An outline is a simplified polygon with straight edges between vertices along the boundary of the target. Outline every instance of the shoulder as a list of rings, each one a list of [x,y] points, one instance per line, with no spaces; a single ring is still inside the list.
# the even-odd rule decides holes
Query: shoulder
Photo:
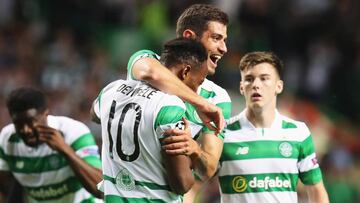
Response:
[[[150,50],[144,49],[145,50],[140,50],[134,53],[130,58],[128,64],[128,68],[132,67],[133,64],[138,60],[142,58],[154,58],[158,60],[160,59],[160,56],[158,55],[154,52]]]
[[[281,121],[281,125],[282,129],[287,130],[290,132],[292,131],[294,132],[303,139],[307,138],[311,133],[308,127],[304,122],[296,120],[293,119],[283,115],[280,115]]]
[[[13,124],[9,124],[2,128],[2,129],[0,133],[0,145],[6,145],[7,141],[8,142],[12,135],[14,135],[16,131],[15,130],[15,126]]]
[[[223,95],[228,96],[228,94],[226,90],[218,85],[212,81],[209,80],[205,78],[204,82],[200,85],[200,90],[204,91],[204,90],[209,92],[213,92],[217,94],[218,95]]]
[[[49,126],[58,130],[62,132],[62,134],[63,132],[65,137],[70,135],[71,136],[79,136],[90,132],[89,128],[82,122],[68,117],[62,116],[57,116],[49,115],[48,118],[48,124]]]
[[[184,109],[186,109],[186,106],[184,102],[178,97],[174,95],[170,95],[162,92],[159,93],[162,94],[159,104],[162,107],[166,106],[169,107],[178,107]]]

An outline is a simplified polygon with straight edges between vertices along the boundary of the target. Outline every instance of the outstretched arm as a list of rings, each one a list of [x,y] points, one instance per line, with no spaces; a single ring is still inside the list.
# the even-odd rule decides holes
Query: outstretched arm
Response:
[[[195,107],[200,117],[205,125],[219,134],[224,127],[225,123],[222,113],[222,110],[218,107],[212,104],[207,102],[205,99],[198,95],[180,80],[168,69],[161,64],[157,59],[144,57],[137,60],[133,65],[131,70],[132,75],[135,79],[140,80],[146,81],[155,87],[163,91],[177,96],[191,104]],[[216,128],[215,129],[211,122],[215,124]]]
[[[328,195],[323,184],[323,182],[318,183],[313,185],[307,185],[306,184],[305,189],[307,192],[308,196],[311,203],[329,203],[329,200]]]
[[[55,150],[64,155],[68,162],[69,162],[70,166],[74,172],[76,177],[80,180],[85,189],[98,198],[102,198],[103,195],[101,191],[98,190],[96,186],[102,179],[102,172],[101,170],[90,165],[80,158],[75,152],[69,145],[65,143],[64,139],[58,130],[45,126],[36,126],[39,133],[39,141],[46,143],[50,147]]]

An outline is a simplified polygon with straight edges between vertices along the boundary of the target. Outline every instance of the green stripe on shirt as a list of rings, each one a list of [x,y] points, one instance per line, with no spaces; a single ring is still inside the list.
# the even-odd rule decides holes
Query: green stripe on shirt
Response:
[[[299,148],[300,142],[286,141],[254,141],[252,142],[240,142],[224,143],[223,152],[221,160],[223,161],[234,160],[241,160],[261,158],[285,158],[298,159],[299,155]],[[290,153],[284,155],[281,151],[281,144],[286,143],[291,144],[291,151],[287,151]],[[249,148],[248,149],[248,153],[244,154],[238,153],[238,150],[245,147]]]
[[[155,129],[159,126],[171,123],[175,123],[181,120],[181,119],[184,115],[185,111],[186,110],[178,106],[165,106],[163,107],[162,107],[157,115],[156,119],[154,123],[154,129]]]
[[[76,151],[80,149],[85,147],[92,146],[96,145],[96,143],[92,134],[91,133],[87,133],[83,135],[82,135],[76,140],[71,144],[71,148],[75,150],[73,151]]]
[[[59,183],[44,186],[36,187],[25,187],[26,190],[28,195],[34,199],[38,201],[51,200],[53,200],[61,198],[65,195],[69,194],[70,193],[74,193],[80,189],[82,188],[82,186],[80,182],[74,177],[71,177]]]
[[[105,195],[105,202],[108,203],[165,203],[167,202],[161,199],[157,199],[141,198],[135,198],[123,197],[112,195]]]
[[[66,159],[63,155],[57,154],[52,154],[47,156],[41,157],[29,157],[15,156],[5,155],[4,159],[6,160],[8,164],[11,171],[17,173],[39,173],[51,171],[58,170],[69,165]]]
[[[262,174],[240,175],[233,175],[221,176],[219,177],[221,190],[224,194],[250,193],[263,192],[270,192],[283,191],[281,192],[287,191],[292,192],[296,191],[296,188],[298,180],[298,174],[282,173],[270,173],[266,174]]]

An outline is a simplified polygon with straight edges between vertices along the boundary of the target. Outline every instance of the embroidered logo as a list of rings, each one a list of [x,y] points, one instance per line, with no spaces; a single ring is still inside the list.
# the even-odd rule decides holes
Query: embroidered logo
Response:
[[[245,146],[243,147],[238,147],[237,152],[236,150],[236,155],[243,155],[248,154],[249,150],[249,147]]]
[[[122,189],[128,191],[133,190],[135,187],[135,181],[133,177],[129,172],[127,169],[123,169],[117,174],[116,179],[116,184]]]
[[[21,169],[24,167],[25,163],[22,161],[17,161],[16,164],[16,168]]]
[[[282,142],[279,146],[279,148],[280,154],[284,156],[285,157],[290,157],[292,154],[292,149],[293,151],[292,145],[288,142]]]

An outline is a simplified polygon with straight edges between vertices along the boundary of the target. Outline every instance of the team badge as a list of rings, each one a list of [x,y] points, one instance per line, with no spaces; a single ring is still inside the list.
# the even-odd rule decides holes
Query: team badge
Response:
[[[281,155],[283,155],[285,157],[290,157],[292,154],[293,149],[292,145],[288,142],[282,142],[279,146],[279,150]]]
[[[25,163],[23,162],[25,161],[17,161],[16,164],[16,168],[20,169],[24,168]]]
[[[135,187],[135,181],[133,177],[129,172],[127,169],[123,169],[117,174],[116,179],[116,184],[122,189],[128,191],[133,190]]]

